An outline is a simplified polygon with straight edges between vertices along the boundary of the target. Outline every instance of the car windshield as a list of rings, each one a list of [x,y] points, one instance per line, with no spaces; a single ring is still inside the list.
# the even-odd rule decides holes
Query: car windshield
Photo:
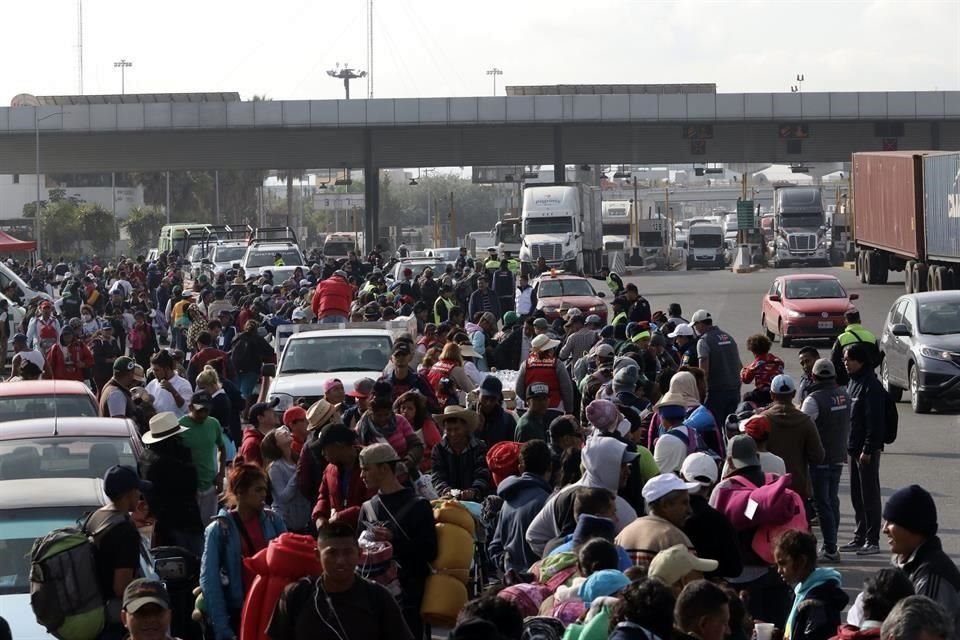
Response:
[[[238,261],[242,260],[247,248],[246,246],[237,246],[233,247],[217,247],[215,255],[215,261],[223,263],[228,262]]]
[[[546,217],[544,218],[528,218],[525,222],[525,234],[555,234],[572,232],[571,217]]]
[[[74,526],[86,514],[97,509],[99,505],[84,506],[29,508],[0,510],[0,595],[29,593],[30,583],[30,551],[36,539],[44,536],[54,530]]]
[[[445,248],[443,249],[434,249],[432,252],[433,256],[447,262],[455,262],[459,256],[459,248]]]
[[[307,337],[289,341],[283,355],[279,373],[318,373],[365,371],[382,371],[389,360],[392,342],[390,336],[355,336],[332,335],[326,336]]]
[[[60,395],[38,395],[0,396],[0,422],[15,420],[61,417],[96,417],[100,415],[98,408],[89,396],[78,394],[62,394]]]
[[[303,260],[298,249],[294,248],[287,248],[278,250],[259,250],[250,252],[246,266],[246,268],[256,268],[270,266],[274,266],[275,262],[275,256],[278,252],[281,255],[285,265],[288,266],[303,265]]]
[[[538,298],[545,298],[569,296],[588,296],[592,297],[596,295],[592,287],[586,280],[574,279],[560,279],[558,280],[548,280],[541,282],[538,293]]]
[[[929,301],[920,303],[918,311],[919,332],[924,334],[939,335],[956,334],[960,333],[960,301]]]
[[[718,234],[690,234],[688,238],[689,246],[692,248],[716,248],[721,246],[723,241],[721,234],[717,233]]]
[[[521,228],[518,220],[515,222],[503,223],[499,226],[497,241],[507,243],[517,243],[521,242]],[[528,223],[528,229],[531,227]]]
[[[102,478],[107,469],[118,464],[137,467],[137,460],[129,438],[114,436],[28,438],[0,441],[0,480],[40,478]]]
[[[835,280],[827,280],[813,279],[811,280],[789,280],[786,284],[786,297],[790,299],[812,299],[835,298],[846,298],[847,294],[841,286],[839,282]]]
[[[354,251],[356,249],[356,245],[351,242],[328,242],[324,245],[323,252],[325,256],[347,256],[350,251]]]
[[[435,277],[441,276],[447,266],[446,262],[440,261],[428,261],[424,262],[398,262],[395,268],[393,275],[394,280],[402,279],[403,271],[408,268],[412,271],[414,278],[418,278],[422,273],[426,267],[430,267],[433,271]]]

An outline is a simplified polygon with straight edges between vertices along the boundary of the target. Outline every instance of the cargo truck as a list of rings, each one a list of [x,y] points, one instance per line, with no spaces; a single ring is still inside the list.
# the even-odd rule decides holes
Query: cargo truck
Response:
[[[960,152],[924,151],[856,152],[852,157],[853,223],[856,269],[861,282],[869,284],[885,284],[891,271],[903,271],[906,293],[956,289],[960,283]]]
[[[827,246],[828,232],[820,187],[798,186],[775,187],[773,206],[773,241],[772,254],[774,267],[778,268],[786,264],[805,265],[829,265],[829,256]]]
[[[602,254],[601,194],[599,188],[577,183],[560,185],[532,185],[524,188],[521,218],[522,224],[522,238],[519,256],[524,272],[529,272],[542,256],[549,267],[557,267],[573,273],[596,273],[600,270]]]

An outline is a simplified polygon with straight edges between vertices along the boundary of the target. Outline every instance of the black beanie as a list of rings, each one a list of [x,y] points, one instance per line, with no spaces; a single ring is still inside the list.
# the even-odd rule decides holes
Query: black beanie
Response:
[[[930,537],[936,535],[938,528],[936,505],[930,493],[918,485],[914,484],[896,491],[887,501],[882,514],[884,519],[918,534]]]

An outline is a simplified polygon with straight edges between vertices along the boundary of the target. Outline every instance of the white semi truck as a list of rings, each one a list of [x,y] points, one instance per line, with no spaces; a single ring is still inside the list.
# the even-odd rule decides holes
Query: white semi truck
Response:
[[[527,187],[523,190],[522,225],[522,239],[519,256],[523,269],[528,273],[542,256],[548,266],[561,268],[569,272],[582,273],[597,273],[601,265],[603,242],[600,189],[578,183],[559,185],[535,185]]]

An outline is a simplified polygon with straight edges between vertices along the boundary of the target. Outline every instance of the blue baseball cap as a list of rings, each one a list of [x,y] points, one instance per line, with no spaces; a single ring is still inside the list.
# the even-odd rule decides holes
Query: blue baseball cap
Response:
[[[104,491],[108,498],[113,500],[132,490],[138,490],[143,492],[152,490],[152,483],[147,481],[141,480],[137,472],[133,467],[121,465],[114,465],[107,470],[104,476],[103,483]]]

